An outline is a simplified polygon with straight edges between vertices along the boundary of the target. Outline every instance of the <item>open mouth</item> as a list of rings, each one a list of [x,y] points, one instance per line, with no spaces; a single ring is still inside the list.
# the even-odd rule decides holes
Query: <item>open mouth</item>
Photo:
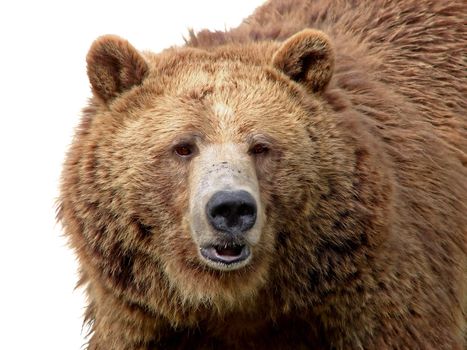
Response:
[[[250,248],[246,245],[241,245],[233,244],[231,245],[213,245],[201,248],[201,255],[205,258],[211,261],[227,265],[237,264],[246,260],[250,257]]]

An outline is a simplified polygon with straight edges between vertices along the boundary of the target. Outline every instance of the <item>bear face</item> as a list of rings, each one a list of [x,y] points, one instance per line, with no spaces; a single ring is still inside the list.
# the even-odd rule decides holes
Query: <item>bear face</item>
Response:
[[[331,134],[336,133],[330,113],[318,96],[332,76],[333,55],[329,40],[321,32],[306,30],[279,46],[252,45],[246,50],[233,48],[216,52],[188,49],[169,50],[161,55],[140,54],[124,40],[111,36],[101,38],[94,43],[88,55],[88,73],[95,97],[83,123],[78,149],[72,149],[70,172],[76,172],[76,163],[80,163],[78,174],[63,189],[83,207],[79,216],[86,218],[78,244],[90,260],[93,271],[111,288],[146,305],[158,305],[159,297],[152,291],[166,288],[186,303],[196,306],[206,302],[221,305],[241,304],[255,297],[266,282],[273,263],[279,232],[289,232],[295,224],[299,232],[316,205],[319,195],[330,190],[326,173],[336,172],[350,185],[345,173],[352,161],[335,157],[333,149],[340,147],[338,141],[312,137],[315,129]]]

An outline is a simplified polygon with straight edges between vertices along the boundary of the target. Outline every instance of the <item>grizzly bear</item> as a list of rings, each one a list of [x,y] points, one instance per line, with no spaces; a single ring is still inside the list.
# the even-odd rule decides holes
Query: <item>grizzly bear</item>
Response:
[[[467,3],[463,0],[346,0],[270,0],[235,30],[192,34],[184,47],[168,49],[161,53],[140,52],[118,36],[104,36],[95,41],[87,56],[88,74],[93,93],[64,164],[58,217],[80,262],[81,285],[85,286],[89,303],[85,316],[91,327],[88,350],[169,349],[466,349],[467,273],[467,25]]]

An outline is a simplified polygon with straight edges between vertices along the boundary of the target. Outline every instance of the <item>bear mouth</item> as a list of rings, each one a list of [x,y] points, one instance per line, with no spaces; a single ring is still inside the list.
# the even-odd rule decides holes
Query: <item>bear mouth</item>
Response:
[[[250,250],[248,246],[243,244],[229,244],[225,245],[212,245],[200,248],[201,255],[206,259],[210,261],[218,264],[227,265],[232,265],[239,264],[246,261],[251,255]]]

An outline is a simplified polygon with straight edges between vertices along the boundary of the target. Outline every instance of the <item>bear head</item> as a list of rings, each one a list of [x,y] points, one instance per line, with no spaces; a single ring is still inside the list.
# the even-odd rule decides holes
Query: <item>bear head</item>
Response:
[[[286,262],[276,263],[277,259],[293,262],[293,255],[300,254],[300,245],[284,248],[280,242],[291,238],[286,235],[305,235],[309,241],[321,239],[312,235],[310,216],[317,206],[320,198],[340,183],[350,194],[351,180],[346,177],[353,165],[345,156],[347,149],[336,135],[335,121],[328,116],[333,112],[323,101],[322,95],[333,74],[334,54],[328,38],[318,30],[304,30],[282,43],[253,43],[240,46],[228,45],[209,51],[191,48],[173,48],[158,54],[137,51],[127,41],[115,36],[104,36],[95,41],[87,56],[89,78],[94,95],[73,142],[64,170],[60,216],[83,265],[84,280],[98,280],[106,287],[130,301],[167,314],[176,313],[182,304],[187,309],[207,305],[214,308],[239,307],[254,299],[276,269],[286,266]]]

